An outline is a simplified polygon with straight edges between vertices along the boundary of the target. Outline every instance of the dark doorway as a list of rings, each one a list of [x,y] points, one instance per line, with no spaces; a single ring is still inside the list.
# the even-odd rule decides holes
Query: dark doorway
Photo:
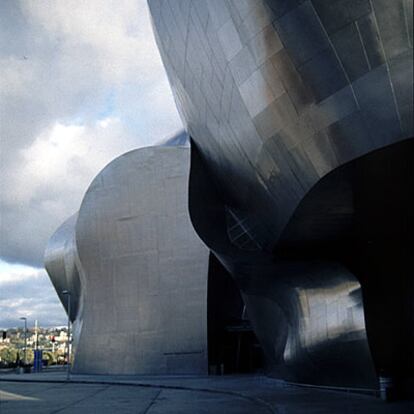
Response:
[[[209,374],[216,375],[261,372],[263,368],[263,355],[262,350],[250,324],[243,301],[236,284],[231,276],[211,252],[209,262],[208,289],[208,338]]]

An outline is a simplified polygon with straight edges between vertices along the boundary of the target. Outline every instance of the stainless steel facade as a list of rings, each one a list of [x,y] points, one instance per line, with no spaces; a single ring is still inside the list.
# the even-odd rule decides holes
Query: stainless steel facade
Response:
[[[74,372],[83,373],[140,374],[205,374],[207,370],[207,296],[208,250],[192,228],[188,212],[188,186],[190,149],[179,139],[161,146],[140,149],[127,153],[113,161],[99,173],[87,190],[78,213],[62,225],[51,238],[45,254],[45,266],[66,309],[66,298],[59,293],[64,289],[71,290],[74,328]]]
[[[77,332],[78,328],[81,324],[82,306],[81,307],[82,300],[81,296],[82,290],[81,267],[77,253],[75,234],[75,228],[78,215],[77,213],[67,219],[56,231],[50,239],[46,248],[45,261],[45,267],[48,273],[60,300],[67,312],[68,308],[68,296],[61,293],[65,290],[71,291],[71,313],[70,318],[74,326],[74,331]],[[77,338],[77,333],[73,336]]]
[[[174,1],[148,0],[156,38],[181,117],[193,141],[190,186],[190,212],[195,229],[236,280],[243,294],[253,325],[265,351],[272,374],[300,382],[375,387],[378,375],[390,376],[395,383],[408,384],[414,376],[414,291],[411,262],[414,201],[413,188],[413,117],[412,0],[354,0],[238,0]]]

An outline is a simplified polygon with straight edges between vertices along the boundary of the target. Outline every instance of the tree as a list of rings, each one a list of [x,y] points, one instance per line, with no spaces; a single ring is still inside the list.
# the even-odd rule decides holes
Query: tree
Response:
[[[2,362],[5,362],[9,364],[15,362],[17,358],[17,349],[16,349],[12,347],[5,347],[0,350],[0,358]]]

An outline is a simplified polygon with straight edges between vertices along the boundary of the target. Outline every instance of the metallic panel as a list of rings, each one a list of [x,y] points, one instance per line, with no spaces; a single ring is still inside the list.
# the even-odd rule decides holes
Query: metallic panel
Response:
[[[49,275],[52,275],[51,280],[60,299],[67,312],[67,296],[62,294],[62,291],[67,290],[73,293],[71,303],[71,314],[70,316],[72,323],[80,316],[79,303],[81,296],[82,285],[79,273],[79,263],[77,255],[75,237],[75,227],[78,215],[77,212],[64,222],[56,231],[50,239],[46,248],[45,259],[45,267]]]
[[[78,255],[82,271],[81,293],[83,306],[82,314],[74,315],[75,322],[82,317],[82,327],[76,331],[76,349],[73,370],[80,373],[147,374],[202,374],[207,372],[207,295],[208,251],[192,228],[187,209],[190,148],[172,144],[165,146],[145,148],[132,151],[114,160],[98,174],[87,190],[78,213],[53,236],[46,252],[46,267],[58,293],[64,288],[72,289],[63,265],[68,255]],[[72,296],[76,301],[79,297],[79,288]]]
[[[383,208],[371,202],[380,194],[377,184],[371,188],[365,183],[362,198],[354,177],[364,183],[363,171],[372,173],[390,163],[405,166],[389,178],[383,177],[399,206],[413,206],[413,196],[409,191],[411,146],[407,142],[413,135],[413,75],[410,1],[356,0],[296,0],[206,1],[208,7],[200,7],[198,1],[175,2],[149,0],[155,35],[181,117],[193,141],[190,186],[190,213],[196,230],[238,282],[249,306],[253,324],[276,374],[295,380],[328,384],[373,386],[375,380],[365,334],[361,334],[363,314],[358,291],[361,284],[369,320],[367,326],[377,374],[385,368],[389,375],[414,376],[413,359],[405,352],[405,365],[378,351],[378,335],[373,334],[372,304],[386,300],[385,282],[382,292],[365,289],[367,277],[375,283],[376,273],[385,281],[387,275],[360,265],[372,263],[365,250],[351,252],[354,248],[370,242],[370,236],[351,231],[358,222],[359,197],[368,210]],[[414,290],[406,267],[399,266],[398,274],[410,293],[399,291],[407,309],[399,311],[394,302],[395,318],[402,321],[400,336],[383,341],[387,345],[406,342],[414,345],[411,300]],[[316,290],[321,293],[321,311],[310,312],[309,321],[301,317],[302,297],[310,299]],[[335,311],[341,316],[355,311],[357,324],[349,323],[348,315],[333,322],[332,311],[322,311],[334,298],[341,299]],[[342,332],[355,338],[355,347],[337,348],[332,332]],[[395,228],[412,227],[412,218],[404,208],[391,210],[401,221]],[[301,242],[300,231],[307,233],[309,223],[321,232],[312,233],[315,246]],[[313,282],[307,283],[298,264],[309,259]],[[336,347],[338,357],[323,365],[324,354]],[[281,289],[288,268],[288,274],[295,289]],[[365,214],[364,219],[373,230],[383,226]],[[384,148],[387,152],[356,163],[352,162]],[[318,337],[318,347],[308,346],[307,338],[315,333]],[[173,28],[183,25],[188,36],[176,36]],[[309,209],[298,219],[307,196],[312,200]],[[318,192],[323,191],[323,210],[318,211]],[[330,232],[322,225],[325,215],[333,226]],[[286,335],[297,345],[288,353]],[[326,263],[318,270],[311,264],[314,259]],[[345,367],[338,356],[346,354],[348,363]],[[401,230],[397,237],[411,243]],[[377,250],[378,264],[385,257]],[[348,375],[338,376],[340,369],[345,369]],[[391,182],[402,184],[392,191]],[[407,263],[402,261],[395,254],[394,263]],[[386,239],[388,229],[380,236]]]

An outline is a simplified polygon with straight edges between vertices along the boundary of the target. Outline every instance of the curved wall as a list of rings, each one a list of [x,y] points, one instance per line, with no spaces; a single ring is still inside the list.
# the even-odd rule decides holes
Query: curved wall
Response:
[[[188,147],[166,147],[139,148],[116,159],[100,172],[91,184],[84,197],[77,217],[72,218],[69,232],[58,230],[52,239],[60,238],[64,244],[74,240],[65,250],[57,251],[49,247],[46,253],[46,266],[53,283],[61,289],[64,267],[48,264],[60,262],[68,253],[78,255],[84,277],[81,284],[83,310],[73,318],[82,317],[82,326],[76,333],[76,348],[73,371],[81,373],[144,374],[201,374],[207,372],[207,295],[208,251],[192,228],[187,210],[190,151]]]
[[[413,136],[411,11],[408,2],[401,0],[390,2],[361,0],[339,1],[281,0],[164,2],[149,0],[155,35],[182,119],[220,189],[224,200],[251,228],[259,245],[266,250],[273,248],[293,212],[307,192],[322,177],[340,165],[374,150]]]
[[[82,285],[78,267],[75,237],[75,227],[78,215],[77,213],[66,220],[56,231],[50,239],[46,248],[45,259],[45,267],[49,275],[55,275],[51,279],[53,285],[67,313],[68,310],[68,301],[67,296],[62,294],[62,291],[67,290],[73,293],[71,301],[71,313],[70,318],[73,323],[80,316],[80,302]]]
[[[413,244],[407,236],[413,229],[412,209],[414,197],[412,193],[413,123],[412,1],[359,1],[281,0],[164,2],[149,0],[155,34],[180,114],[193,141],[190,189],[190,212],[195,229],[239,283],[247,304],[273,373],[293,380],[327,384],[373,386],[376,382],[363,323],[364,318],[376,373],[404,381],[414,375],[413,284],[409,275],[412,268],[407,258]],[[322,294],[321,311],[312,312],[305,318],[289,310],[303,307],[295,290],[282,288],[286,277],[295,288],[313,295],[316,286]],[[339,277],[362,289],[365,314],[359,300],[346,289],[331,289]],[[337,346],[331,335],[338,330],[354,337],[355,346],[345,347]],[[314,330],[326,333],[319,342],[320,346],[307,348],[307,339]],[[289,334],[295,338],[297,352],[286,352]],[[308,263],[313,282],[303,278],[303,262]],[[328,306],[336,298],[346,298],[333,308]],[[313,200],[305,209],[303,202],[308,196]],[[341,316],[332,324],[332,312]],[[320,271],[315,270],[314,262],[322,263]],[[387,211],[383,214],[369,214],[370,211]],[[339,341],[349,335],[332,336]],[[381,198],[381,181],[386,184]],[[329,363],[321,363],[329,353]],[[342,377],[337,373],[344,368],[346,372]],[[266,307],[270,295],[273,304]],[[319,201],[319,190],[325,195]]]

